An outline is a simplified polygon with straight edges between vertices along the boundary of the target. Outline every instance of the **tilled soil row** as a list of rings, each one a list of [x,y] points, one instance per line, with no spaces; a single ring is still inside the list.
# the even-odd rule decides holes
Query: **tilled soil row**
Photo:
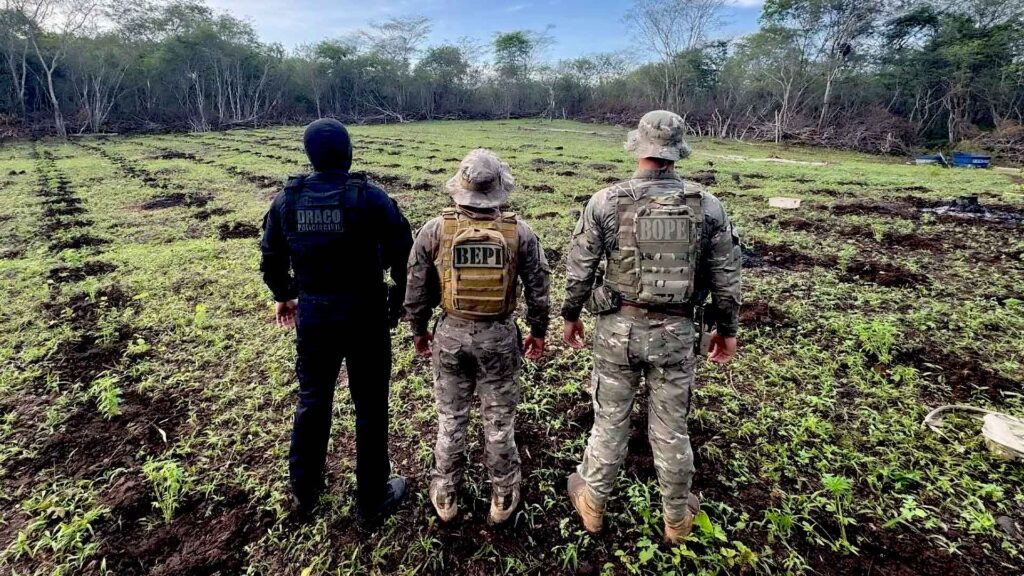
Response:
[[[148,187],[162,190],[175,187],[172,183],[165,178],[157,175],[140,166],[135,162],[118,153],[106,149],[97,145],[78,142],[79,146],[96,154],[111,162],[126,176],[133,179],[139,180]]]

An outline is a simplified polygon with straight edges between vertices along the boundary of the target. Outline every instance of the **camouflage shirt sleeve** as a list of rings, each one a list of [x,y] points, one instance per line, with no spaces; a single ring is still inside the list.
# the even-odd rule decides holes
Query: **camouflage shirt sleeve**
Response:
[[[723,336],[736,336],[739,324],[738,318],[741,299],[741,252],[738,235],[731,224],[720,201],[713,195],[705,193],[704,207],[705,219],[704,225],[705,231],[701,265],[704,288],[712,295],[711,316],[715,321],[717,332]]]
[[[409,256],[405,294],[405,308],[414,336],[426,333],[433,310],[441,302],[440,281],[435,263],[440,242],[441,218],[435,218],[424,225],[418,233]]]
[[[617,229],[615,196],[608,188],[594,195],[589,201],[574,230],[568,251],[566,296],[561,309],[561,316],[568,321],[577,321],[585,304],[593,291],[595,276],[601,261],[614,249],[617,242]]]
[[[531,335],[537,338],[544,338],[549,324],[550,306],[549,294],[550,288],[550,268],[537,236],[524,221],[518,220],[518,233],[519,239],[517,259],[517,273],[523,285],[523,292],[527,310],[526,321],[530,327]]]

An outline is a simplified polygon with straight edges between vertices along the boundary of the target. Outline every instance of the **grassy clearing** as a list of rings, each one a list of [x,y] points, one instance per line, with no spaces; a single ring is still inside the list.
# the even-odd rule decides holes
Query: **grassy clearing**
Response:
[[[827,151],[699,140],[680,171],[710,180],[743,233],[747,268],[740,357],[727,370],[701,366],[690,427],[699,467],[695,483],[707,510],[692,541],[675,549],[659,545],[660,514],[642,404],[634,413],[635,435],[604,534],[591,538],[580,529],[563,494],[564,478],[580,457],[592,416],[584,390],[590,354],[555,348],[542,362],[527,367],[517,434],[524,461],[524,505],[509,528],[491,529],[484,524],[488,496],[477,424],[465,499],[472,513],[450,528],[437,525],[425,493],[435,419],[428,364],[414,357],[405,327],[395,334],[392,437],[395,470],[412,478],[413,496],[401,513],[373,534],[354,526],[352,417],[344,389],[339,394],[330,462],[331,492],[325,513],[314,525],[298,528],[285,520],[287,440],[294,400],[293,336],[272,326],[268,297],[257,272],[259,220],[285,174],[305,169],[298,127],[224,133],[17,144],[0,149],[0,276],[6,305],[0,319],[0,567],[17,574],[128,573],[364,574],[675,573],[1012,574],[1024,569],[1023,537],[1012,528],[1024,525],[1024,470],[986,453],[975,421],[951,417],[943,438],[918,426],[929,407],[956,401],[1024,414],[1024,239],[1020,225],[957,221],[918,210],[965,193],[1019,215],[1024,208],[1024,187],[1013,174],[911,167],[890,159]],[[519,186],[512,205],[537,231],[558,273],[576,213],[593,192],[631,172],[620,129],[571,123],[515,122],[437,123],[354,128],[358,166],[384,184],[417,227],[449,203],[441,185],[470,147],[490,146],[512,165]],[[805,208],[785,212],[767,208],[766,197],[780,194],[801,196]],[[560,301],[565,277],[556,272],[554,301]]]

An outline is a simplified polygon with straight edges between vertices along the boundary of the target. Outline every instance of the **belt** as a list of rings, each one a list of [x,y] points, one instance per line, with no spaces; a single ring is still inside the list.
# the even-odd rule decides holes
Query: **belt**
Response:
[[[624,300],[621,305],[620,312],[628,316],[636,318],[649,318],[656,319],[674,317],[678,317],[693,318],[693,307],[689,305],[654,305]]]
[[[448,311],[443,311],[442,316],[447,324],[468,327],[478,326],[484,323],[489,323],[496,322],[503,323],[511,317],[507,315],[498,317],[482,318],[472,318]]]

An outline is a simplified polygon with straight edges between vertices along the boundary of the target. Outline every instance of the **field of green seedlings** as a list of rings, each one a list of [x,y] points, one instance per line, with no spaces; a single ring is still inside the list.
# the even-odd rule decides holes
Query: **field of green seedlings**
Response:
[[[553,319],[548,356],[526,368],[517,432],[524,468],[524,503],[507,527],[491,529],[485,521],[490,491],[482,465],[480,422],[475,421],[463,516],[452,526],[439,526],[426,494],[435,420],[429,365],[414,356],[408,329],[396,330],[391,432],[394,470],[411,478],[411,497],[399,513],[371,533],[355,523],[353,416],[345,387],[339,388],[329,463],[330,493],[319,520],[301,527],[288,518],[286,456],[295,396],[293,334],[273,325],[270,297],[258,274],[260,219],[287,174],[307,169],[299,127],[227,132],[4,144],[0,152],[0,572],[6,574],[738,574],[1006,575],[1024,573],[1024,464],[1001,461],[986,450],[977,419],[952,415],[940,435],[920,426],[929,408],[959,402],[1024,416],[1024,178],[1020,173],[908,166],[903,159],[720,141],[698,141],[680,168],[722,199],[743,236],[745,268],[740,354],[727,368],[700,365],[690,424],[704,514],[689,542],[673,549],[662,545],[660,509],[642,401],[635,409],[630,453],[600,536],[585,534],[564,494],[564,479],[581,456],[592,417],[586,386],[591,356],[559,345],[561,320]],[[415,227],[449,204],[442,185],[471,147],[490,147],[511,164],[518,183],[511,205],[538,233],[554,269],[554,305],[564,290],[564,254],[576,215],[591,193],[632,173],[622,128],[561,122],[512,121],[424,123],[353,128],[357,169],[369,173],[396,198]],[[961,195],[976,195],[1003,220],[955,217],[927,211]],[[769,209],[766,198],[780,194],[803,199],[799,210]]]

